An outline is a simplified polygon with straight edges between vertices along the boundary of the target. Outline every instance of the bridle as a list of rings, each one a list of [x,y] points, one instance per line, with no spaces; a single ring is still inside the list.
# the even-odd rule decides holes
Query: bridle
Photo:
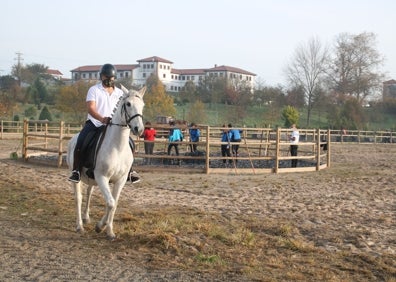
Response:
[[[129,124],[134,118],[141,117],[143,120],[143,118],[142,114],[138,114],[140,113],[131,116],[129,115],[126,109],[126,103],[123,103],[121,111],[121,115],[123,113],[124,115],[126,124],[119,124],[111,122],[110,121],[109,125],[114,125],[118,126],[131,128]]]

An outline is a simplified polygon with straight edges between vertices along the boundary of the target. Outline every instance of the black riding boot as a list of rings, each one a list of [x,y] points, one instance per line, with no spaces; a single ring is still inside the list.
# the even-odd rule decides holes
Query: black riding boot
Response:
[[[69,177],[69,181],[75,182],[76,183],[80,182],[80,153],[81,155],[80,150],[76,149],[74,150],[73,167],[73,168],[71,176]]]

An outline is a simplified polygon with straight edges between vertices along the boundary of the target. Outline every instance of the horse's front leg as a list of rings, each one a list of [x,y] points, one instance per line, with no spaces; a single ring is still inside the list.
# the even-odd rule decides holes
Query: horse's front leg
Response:
[[[92,194],[94,190],[94,186],[92,185],[88,185],[86,196],[86,204],[83,215],[82,216],[83,223],[86,224],[90,223],[90,205]]]
[[[108,223],[106,227],[106,232],[108,237],[112,239],[116,238],[115,237],[115,235],[113,231],[113,221],[115,213],[117,209],[119,198],[123,188],[126,180],[119,180],[114,184],[113,191],[112,195],[115,202],[113,209],[109,210]]]
[[[81,187],[81,183],[73,183],[75,197],[76,213],[76,231],[79,232],[84,232],[83,222],[82,219],[81,212],[82,198]]]
[[[116,204],[111,192],[111,190],[108,179],[102,176],[98,176],[96,180],[105,200],[106,204],[105,214],[104,214],[102,218],[97,224],[95,229],[98,233],[102,231],[103,229],[109,225],[109,216],[114,208]],[[110,234],[108,230],[107,229],[107,234],[110,239],[111,239],[115,238],[115,234],[112,231],[112,227]]]

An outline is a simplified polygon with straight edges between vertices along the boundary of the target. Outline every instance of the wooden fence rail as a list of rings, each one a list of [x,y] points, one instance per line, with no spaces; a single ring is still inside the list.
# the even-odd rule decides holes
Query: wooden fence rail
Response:
[[[185,138],[179,145],[180,155],[176,156],[173,152],[168,156],[167,151],[169,143],[165,135],[153,141],[155,150],[153,155],[144,154],[144,140],[138,137],[133,137],[136,145],[135,160],[134,166],[141,170],[173,170],[189,172],[218,173],[278,173],[294,171],[317,171],[330,166],[331,137],[330,130],[310,129],[300,129],[299,155],[295,157],[289,155],[289,144],[288,137],[291,133],[291,129],[251,128],[240,128],[242,139],[240,143],[230,143],[229,145],[239,145],[239,156],[221,156],[221,145],[227,144],[220,141],[223,128],[219,127],[201,126],[201,137],[198,143],[198,153],[191,154],[188,130],[184,130]],[[67,147],[67,143],[73,135],[81,130],[81,126],[73,127],[62,122],[31,121],[25,120],[23,124],[23,142],[22,157],[26,161],[39,155],[55,155],[58,167],[63,166]],[[296,159],[300,162],[297,168],[291,168],[289,164],[292,159]]]

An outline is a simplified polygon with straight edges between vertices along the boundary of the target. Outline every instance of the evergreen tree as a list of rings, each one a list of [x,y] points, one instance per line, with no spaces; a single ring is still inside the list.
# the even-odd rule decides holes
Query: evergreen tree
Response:
[[[52,121],[52,117],[51,114],[48,109],[47,106],[44,106],[39,116],[39,120],[45,120]]]
[[[299,113],[297,109],[291,106],[286,106],[282,111],[282,118],[284,121],[284,126],[288,128],[293,124],[298,124],[299,118]]]

